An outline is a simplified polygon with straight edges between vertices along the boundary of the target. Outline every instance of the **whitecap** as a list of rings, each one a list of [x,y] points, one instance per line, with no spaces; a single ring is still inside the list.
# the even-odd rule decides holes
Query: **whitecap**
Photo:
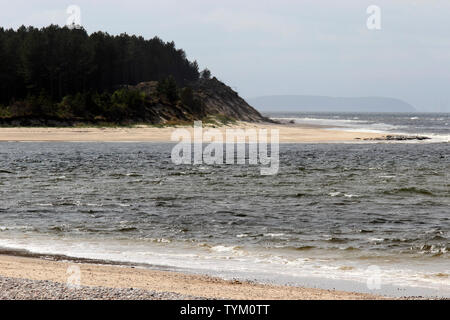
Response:
[[[132,205],[119,203],[117,205],[121,207],[129,207]]]
[[[238,248],[234,246],[227,246],[219,245],[217,246],[211,247],[210,250],[217,252],[231,252],[236,250]]]
[[[286,235],[283,233],[266,233],[268,234],[264,234],[264,236],[269,237],[280,237]]]
[[[85,205],[95,207],[101,207],[104,205],[102,204],[98,204],[88,203]]]

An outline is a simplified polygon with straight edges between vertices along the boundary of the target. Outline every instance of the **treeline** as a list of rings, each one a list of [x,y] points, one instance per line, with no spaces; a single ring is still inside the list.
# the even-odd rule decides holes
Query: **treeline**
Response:
[[[0,104],[4,106],[12,106],[18,101],[28,101],[28,107],[38,109],[33,112],[41,112],[40,108],[51,108],[56,102],[61,110],[61,104],[77,105],[78,102],[67,102],[71,99],[86,100],[84,97],[96,96],[94,100],[100,100],[107,96],[113,100],[113,92],[123,85],[134,85],[141,82],[154,80],[158,81],[172,77],[178,87],[182,87],[189,83],[197,80],[200,76],[197,63],[188,60],[184,51],[176,48],[173,42],[166,43],[156,37],[150,40],[125,34],[114,36],[99,31],[88,36],[86,30],[52,25],[46,28],[22,27],[16,30],[0,28]]]
[[[100,92],[92,90],[65,95],[60,101],[53,100],[43,91],[37,95],[29,95],[22,100],[14,102],[7,106],[0,104],[0,125],[29,126],[65,126],[83,123],[88,124],[125,124],[146,123],[157,124],[167,122],[189,121],[206,117],[204,102],[195,96],[194,91],[191,86],[178,87],[174,78],[170,76],[162,80],[142,83],[147,87],[141,88],[134,86],[123,86],[117,90]]]

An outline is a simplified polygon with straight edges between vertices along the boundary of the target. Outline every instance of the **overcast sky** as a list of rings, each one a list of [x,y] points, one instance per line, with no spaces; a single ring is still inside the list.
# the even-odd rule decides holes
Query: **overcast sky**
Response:
[[[70,15],[66,13],[68,5],[78,5],[81,10],[81,24],[90,33],[100,30],[115,34],[124,32],[151,38],[156,35],[166,41],[175,41],[177,47],[184,49],[191,60],[197,60],[202,68],[207,67],[220,79],[237,90],[244,97],[279,94],[297,94],[343,96],[382,96],[400,98],[424,111],[450,111],[450,0],[281,0],[242,0],[238,1],[194,0],[175,1],[97,0],[9,1],[1,0],[0,25],[9,28],[16,28],[23,24],[40,27],[52,24],[64,25]],[[366,23],[369,16],[366,11],[371,4],[381,8],[381,30],[368,30]]]

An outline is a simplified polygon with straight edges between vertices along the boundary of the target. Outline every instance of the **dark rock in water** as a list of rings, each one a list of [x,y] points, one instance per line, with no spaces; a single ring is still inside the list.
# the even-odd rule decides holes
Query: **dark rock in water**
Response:
[[[363,140],[368,141],[401,141],[422,140],[426,140],[431,139],[430,137],[422,136],[417,136],[397,135],[386,135],[386,136],[374,138],[366,138]],[[360,137],[355,139],[359,139],[360,141]]]

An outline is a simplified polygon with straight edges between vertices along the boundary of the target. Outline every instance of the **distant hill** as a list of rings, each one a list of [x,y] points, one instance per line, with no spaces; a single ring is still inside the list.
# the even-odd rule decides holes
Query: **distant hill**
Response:
[[[338,112],[412,112],[416,111],[413,106],[399,99],[382,97],[354,97],[356,98],[340,97],[312,96],[300,95],[276,95],[274,96],[263,96],[255,98],[247,99],[248,103],[260,111],[265,112],[272,111],[293,112],[297,111]]]

